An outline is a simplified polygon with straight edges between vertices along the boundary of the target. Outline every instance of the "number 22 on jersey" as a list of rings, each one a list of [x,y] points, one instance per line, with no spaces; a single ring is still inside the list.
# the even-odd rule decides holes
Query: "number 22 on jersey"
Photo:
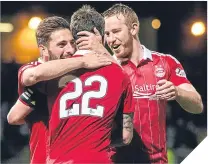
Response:
[[[59,110],[60,108],[59,114],[60,118],[65,118],[70,116],[74,116],[85,115],[94,116],[103,117],[104,109],[104,107],[98,104],[97,103],[97,108],[91,108],[89,104],[90,104],[90,99],[95,98],[93,99],[98,99],[102,98],[106,95],[108,84],[106,79],[102,76],[98,75],[94,75],[89,77],[83,82],[82,83],[81,79],[71,75],[66,75],[70,78],[65,78],[67,77],[65,75],[62,80],[61,78],[59,81],[66,83],[69,81],[65,81],[68,79],[74,79],[70,81],[71,82],[73,82],[75,86],[75,90],[72,92],[68,92],[64,94],[60,97],[60,100],[59,105],[60,103]],[[92,82],[98,82],[100,83],[100,87],[98,91],[88,91],[84,92],[83,89],[84,86],[90,86],[94,83]],[[81,104],[75,103],[70,107],[72,108],[67,108],[67,101],[69,100],[73,100],[79,98],[81,95]],[[63,80],[64,78],[64,82]]]

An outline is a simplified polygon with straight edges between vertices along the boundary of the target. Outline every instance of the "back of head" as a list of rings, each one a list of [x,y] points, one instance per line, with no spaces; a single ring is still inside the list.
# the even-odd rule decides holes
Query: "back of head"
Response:
[[[58,30],[65,29],[69,29],[70,31],[70,27],[69,24],[64,18],[56,16],[51,16],[53,17],[48,17],[46,18],[42,21],[41,22],[38,27],[36,31],[36,38],[38,46],[42,45],[47,46],[48,42],[50,41],[50,37],[52,33]]]
[[[105,25],[103,16],[95,10],[95,9],[88,5],[85,5],[83,6],[75,12],[73,14],[71,18],[70,28],[72,32],[73,37],[76,39],[78,38],[77,33],[81,31],[86,31],[93,32],[94,27],[96,27],[99,32],[103,37],[104,33],[104,25]]]
[[[124,16],[126,24],[129,28],[131,28],[133,23],[137,23],[139,26],[139,22],[138,17],[134,10],[128,6],[120,3],[116,4],[115,4],[103,13],[104,18],[107,18],[113,16],[122,14]]]

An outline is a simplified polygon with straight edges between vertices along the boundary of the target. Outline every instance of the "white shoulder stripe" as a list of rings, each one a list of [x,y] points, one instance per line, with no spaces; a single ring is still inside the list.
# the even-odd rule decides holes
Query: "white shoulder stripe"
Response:
[[[28,63],[31,65],[38,65],[38,61],[34,61],[32,62]]]
[[[173,56],[169,54],[160,53],[158,52],[152,51],[152,54],[154,54],[158,56],[167,56],[171,58],[178,64],[180,64],[180,62]]]

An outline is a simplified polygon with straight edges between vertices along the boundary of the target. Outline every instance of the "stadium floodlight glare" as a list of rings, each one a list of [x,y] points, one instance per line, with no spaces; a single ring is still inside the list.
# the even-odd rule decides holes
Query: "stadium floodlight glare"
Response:
[[[14,28],[12,24],[10,23],[0,23],[0,32],[12,32]]]
[[[203,22],[197,22],[193,23],[193,24],[191,28],[191,31],[194,36],[199,36],[204,34],[205,32],[205,26]]]
[[[29,21],[28,25],[30,29],[36,30],[39,24],[42,20],[40,17],[32,17]]]
[[[152,24],[153,29],[159,29],[161,25],[161,23],[159,19],[153,19]]]

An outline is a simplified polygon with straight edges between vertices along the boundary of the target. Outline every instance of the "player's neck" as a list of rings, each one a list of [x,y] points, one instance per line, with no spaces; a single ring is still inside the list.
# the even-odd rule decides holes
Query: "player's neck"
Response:
[[[144,54],[143,53],[143,49],[140,43],[141,42],[137,40],[133,40],[133,49],[132,54],[130,60],[131,62],[135,64],[135,66],[138,66],[139,63],[142,59]]]
[[[46,58],[41,57],[39,59],[38,57],[38,62],[43,63],[49,61],[45,59]]]

